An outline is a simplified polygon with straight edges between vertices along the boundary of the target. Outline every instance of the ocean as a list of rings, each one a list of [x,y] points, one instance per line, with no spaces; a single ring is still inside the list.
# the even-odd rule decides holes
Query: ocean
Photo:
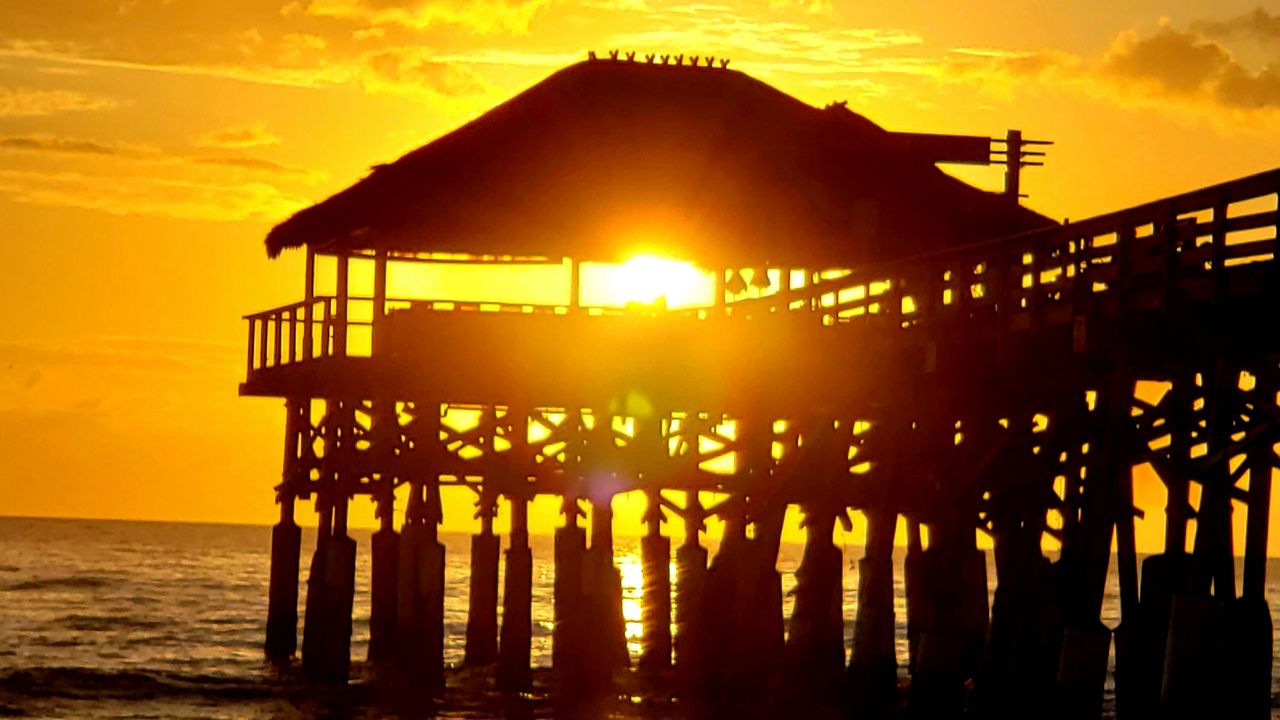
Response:
[[[297,665],[281,668],[264,662],[262,650],[267,604],[270,527],[252,526],[0,517],[0,717],[63,718],[259,718],[396,717],[418,714],[387,705],[362,682],[368,638],[369,531],[352,533],[359,544],[352,652],[354,681],[349,688],[319,688],[302,681]],[[461,669],[450,672],[449,690],[429,716],[441,718],[556,717],[555,711],[534,693],[511,706],[487,690],[488,678]],[[468,586],[469,536],[446,533],[445,661],[460,669],[464,652]],[[533,536],[533,664],[547,668],[551,660],[553,549],[550,536]],[[622,578],[629,647],[634,660],[639,656],[641,577],[638,538],[618,537],[615,554]],[[858,546],[845,548],[844,592],[846,648],[851,638],[856,602]],[[624,696],[605,715],[618,718],[666,717],[671,709]],[[788,618],[802,545],[783,545],[779,561]],[[905,602],[899,566],[896,591],[898,655],[904,667],[907,655]],[[1102,618],[1111,627],[1117,623],[1118,603],[1113,573]],[[1269,568],[1272,615],[1277,617],[1277,562]],[[313,531],[304,530],[302,597]]]

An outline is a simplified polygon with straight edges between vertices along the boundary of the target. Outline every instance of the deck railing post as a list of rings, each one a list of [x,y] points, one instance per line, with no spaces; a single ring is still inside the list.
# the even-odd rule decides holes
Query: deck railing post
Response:
[[[287,311],[288,335],[287,351],[288,353],[288,362],[293,363],[297,361],[297,333],[298,309],[296,306]]]
[[[252,316],[247,318],[248,336],[246,346],[246,376],[252,373],[255,368],[254,362],[255,356],[255,346],[256,330],[255,326],[256,320]]]
[[[283,336],[285,325],[283,318],[283,313],[278,312],[271,315],[271,322],[273,326],[273,365],[278,366],[285,364],[282,358]]]
[[[268,367],[268,336],[270,320],[269,316],[260,318],[258,324],[258,367],[263,368]]]
[[[311,360],[314,354],[314,339],[313,320],[315,295],[314,291],[315,279],[315,251],[308,245],[306,250],[303,310],[303,360]]]

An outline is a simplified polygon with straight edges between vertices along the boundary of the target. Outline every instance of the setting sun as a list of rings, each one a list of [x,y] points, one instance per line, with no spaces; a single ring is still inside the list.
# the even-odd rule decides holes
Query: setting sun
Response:
[[[610,287],[612,298],[621,303],[664,304],[668,307],[677,307],[710,304],[713,282],[710,273],[705,272],[686,262],[649,255],[638,255],[620,265],[600,269]]]

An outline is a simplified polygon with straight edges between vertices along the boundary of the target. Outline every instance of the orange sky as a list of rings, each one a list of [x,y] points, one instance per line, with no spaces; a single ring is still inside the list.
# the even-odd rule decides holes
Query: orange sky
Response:
[[[282,433],[281,403],[235,396],[243,371],[244,313],[293,302],[301,295],[301,257],[295,252],[268,262],[260,241],[275,221],[354,182],[370,165],[399,157],[593,49],[710,53],[815,105],[846,99],[851,109],[892,130],[997,134],[1011,127],[1054,141],[1047,168],[1030,170],[1023,181],[1031,206],[1052,216],[1079,218],[1280,165],[1280,17],[1249,2],[1224,1],[895,3],[800,1],[679,3],[644,0],[273,0],[49,0],[0,4],[0,222],[5,252],[0,297],[8,311],[0,332],[0,514],[271,522],[271,485],[278,480]],[[988,188],[999,187],[999,171],[973,168],[962,175]],[[1151,548],[1154,535],[1144,528],[1139,543]]]

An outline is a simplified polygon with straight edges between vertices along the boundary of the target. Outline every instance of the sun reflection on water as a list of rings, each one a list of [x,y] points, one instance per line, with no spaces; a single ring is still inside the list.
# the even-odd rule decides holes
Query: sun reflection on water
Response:
[[[643,587],[643,568],[640,555],[634,550],[615,549],[615,563],[620,573],[622,589],[622,611],[625,624],[625,634],[629,654],[634,656],[640,652],[643,634],[642,611]]]

